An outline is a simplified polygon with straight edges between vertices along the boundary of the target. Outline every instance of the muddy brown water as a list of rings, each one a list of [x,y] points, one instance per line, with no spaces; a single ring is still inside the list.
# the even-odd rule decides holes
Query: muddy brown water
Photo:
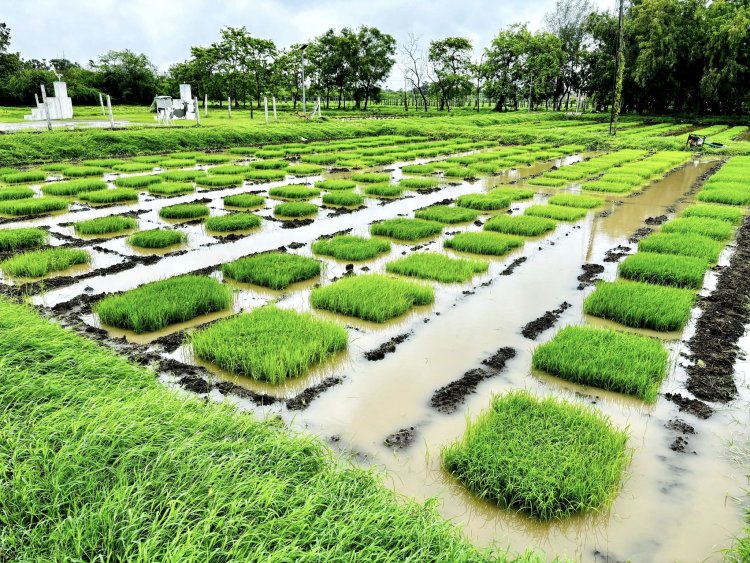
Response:
[[[491,269],[466,284],[436,285],[436,302],[381,325],[328,313],[317,313],[349,327],[350,353],[342,354],[302,378],[276,387],[237,377],[207,365],[216,381],[226,379],[255,391],[287,399],[333,375],[344,380],[323,392],[306,410],[290,412],[279,404],[264,408],[214,389],[208,395],[263,414],[281,414],[294,428],[319,435],[356,462],[384,469],[386,482],[401,494],[421,500],[436,497],[442,515],[459,525],[475,544],[520,552],[530,548],[549,555],[582,560],[685,561],[718,560],[743,525],[742,497],[743,470],[729,458],[728,441],[748,439],[748,363],[743,360],[736,366],[740,399],[720,408],[709,420],[699,420],[661,397],[652,406],[626,396],[566,382],[530,369],[533,347],[550,339],[559,327],[573,323],[608,324],[582,315],[582,301],[594,288],[578,289],[582,264],[603,264],[601,279],[614,280],[618,263],[603,261],[608,250],[621,245],[634,252],[637,246],[628,240],[648,217],[672,216],[691,202],[690,189],[711,163],[693,162],[632,197],[606,195],[607,204],[577,223],[562,223],[550,235],[528,240],[523,247],[500,258],[486,257]],[[633,459],[612,509],[544,525],[476,499],[440,468],[440,448],[463,435],[467,420],[487,407],[492,394],[519,388],[596,406],[619,426],[628,428]],[[311,256],[309,241],[344,230],[366,236],[369,222],[404,214],[433,203],[508,182],[524,186],[523,178],[545,171],[547,164],[472,183],[464,182],[427,194],[408,193],[409,197],[383,205],[372,199],[364,210],[332,217],[322,209],[313,223],[296,229],[282,229],[277,222],[266,221],[258,233],[220,244],[198,224],[184,227],[190,238],[185,255],[164,257],[158,263],[106,276],[90,278],[36,297],[36,304],[53,306],[85,293],[118,292],[181,273],[217,266],[247,254],[304,242],[296,252]],[[301,283],[279,292],[233,283],[238,292],[233,310],[210,315],[147,336],[112,330],[111,335],[146,344],[155,338],[209,322],[234,312],[272,302],[284,307],[308,311],[311,285],[345,275],[347,263],[321,257],[326,267],[320,280]],[[442,414],[429,405],[433,391],[457,379],[504,346],[516,351],[503,371],[480,382],[453,415]],[[231,193],[268,188],[269,184],[140,202],[141,229],[165,225],[158,217],[159,207],[205,197],[216,214],[224,211],[220,198]],[[660,334],[669,348],[672,366],[660,392],[684,392],[683,343],[693,331],[693,322],[681,333]],[[394,243],[391,254],[352,266],[355,273],[383,271],[386,262],[421,246],[425,250],[440,250],[447,235],[416,243]],[[561,314],[556,326],[531,341],[520,335],[522,326],[565,302],[573,305]],[[26,222],[50,227],[53,235],[62,223],[134,209],[132,205],[114,208],[94,209]],[[364,353],[403,333],[410,336],[380,361],[366,361]],[[384,439],[402,429],[414,427],[414,443],[396,451],[385,445]],[[536,188],[534,201],[513,203],[513,215],[560,190]],[[101,245],[125,256],[135,253],[120,236]],[[682,435],[666,426],[677,418],[694,427],[696,434]],[[183,345],[170,356],[189,363],[195,362],[188,345]],[[482,230],[470,223],[446,226],[446,233]],[[507,266],[522,256],[527,259],[510,275],[500,275]],[[704,295],[715,285],[716,273],[707,273]],[[678,438],[687,441],[681,453],[670,448]],[[83,320],[97,326],[97,317],[88,314]],[[258,213],[268,216],[274,200]],[[723,253],[720,264],[726,264],[731,248]]]

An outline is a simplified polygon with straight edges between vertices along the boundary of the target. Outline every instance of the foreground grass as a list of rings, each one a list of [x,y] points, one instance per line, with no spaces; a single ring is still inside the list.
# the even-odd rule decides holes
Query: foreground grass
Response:
[[[626,433],[613,427],[608,419],[593,409],[576,405],[552,398],[538,399],[526,391],[516,391],[493,398],[491,408],[469,423],[463,437],[445,448],[442,453],[444,466],[469,489],[481,498],[493,501],[511,510],[520,511],[542,520],[562,518],[571,514],[608,506],[617,494],[622,474],[629,462]]]
[[[48,233],[44,229],[30,228],[18,228],[16,229],[0,229],[0,252],[15,252],[21,250],[26,250],[42,246],[47,241]]]
[[[276,252],[258,254],[240,259],[223,265],[222,271],[226,277],[245,283],[250,283],[277,290],[285,289],[292,283],[310,279],[321,274],[321,263],[317,260],[299,255]]]
[[[366,260],[374,258],[380,254],[390,252],[391,246],[389,242],[377,239],[369,239],[353,235],[338,235],[327,239],[322,239],[313,243],[312,250],[314,253],[333,257],[339,260],[356,261]]]
[[[552,340],[540,346],[534,351],[532,366],[572,382],[636,396],[648,402],[656,401],[660,384],[666,375],[668,359],[667,349],[656,339],[611,330],[582,326],[569,326],[559,331]]]
[[[230,289],[213,278],[191,275],[186,275],[147,284],[119,295],[107,296],[94,305],[93,309],[103,324],[140,333],[155,331],[172,324],[190,320],[200,315],[226,309],[232,305],[232,293]]]
[[[0,401],[4,431],[0,436],[0,455],[5,469],[0,473],[0,544],[8,560],[197,561],[308,560],[343,561],[355,558],[370,561],[476,561],[486,559],[438,515],[434,506],[399,501],[394,493],[384,488],[373,472],[337,466],[325,448],[312,438],[294,435],[273,420],[261,421],[219,405],[182,398],[161,387],[152,373],[40,317],[29,308],[0,300]]]
[[[434,301],[434,292],[431,287],[378,274],[368,274],[344,278],[330,285],[316,288],[312,291],[310,300],[314,307],[365,320],[381,323],[405,313],[415,305],[427,305]]]
[[[334,323],[317,319],[312,315],[268,306],[221,321],[206,329],[194,333],[191,338],[194,353],[198,357],[211,362],[230,372],[274,384],[302,375],[315,365],[320,363],[336,353],[347,349],[348,337],[346,330]]]
[[[406,257],[387,263],[386,272],[412,277],[437,281],[445,283],[456,283],[469,281],[475,274],[488,271],[489,264],[485,261],[450,258],[442,254],[431,252],[422,252],[412,254]]]
[[[87,251],[78,249],[58,248],[48,248],[17,255],[0,262],[0,269],[5,275],[30,278],[39,278],[55,272],[64,270],[73,266],[91,262],[91,256]]]

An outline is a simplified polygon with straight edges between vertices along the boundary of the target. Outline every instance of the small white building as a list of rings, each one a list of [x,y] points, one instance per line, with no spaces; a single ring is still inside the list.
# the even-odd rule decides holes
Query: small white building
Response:
[[[25,115],[23,119],[28,120],[38,121],[47,119],[47,110],[49,111],[49,118],[54,120],[59,119],[69,119],[73,118],[73,109],[72,100],[67,94],[67,83],[60,81],[53,82],[54,92],[54,96],[47,98],[47,108],[46,110],[44,102],[39,100],[35,94],[36,104],[37,108],[33,108],[30,115]]]

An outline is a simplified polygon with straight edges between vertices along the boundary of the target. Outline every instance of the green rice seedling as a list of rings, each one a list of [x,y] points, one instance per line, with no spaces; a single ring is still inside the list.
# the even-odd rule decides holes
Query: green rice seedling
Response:
[[[435,172],[436,168],[434,164],[430,163],[431,164],[416,164],[403,166],[401,169],[402,173],[407,174],[429,174]]]
[[[43,194],[53,196],[74,196],[82,193],[94,191],[99,191],[107,188],[107,184],[104,180],[96,179],[81,179],[50,183],[42,186],[41,190]]]
[[[647,328],[659,331],[671,331],[681,329],[688,322],[695,299],[695,293],[689,290],[630,281],[617,281],[615,282],[600,282],[595,291],[584,301],[584,309],[587,314],[608,319],[633,328]]]
[[[264,205],[266,201],[264,197],[256,194],[248,193],[244,193],[225,197],[223,199],[225,207],[231,207],[247,209],[256,208]]]
[[[86,166],[90,166],[108,168],[112,168],[113,166],[125,163],[125,161],[121,159],[112,158],[110,159],[103,159],[85,160],[81,163]],[[59,169],[62,170],[62,168]]]
[[[364,193],[369,196],[383,198],[396,198],[402,196],[403,190],[399,185],[387,183],[382,183],[380,184],[371,184],[364,187]]]
[[[194,353],[197,357],[215,364],[227,371],[256,380],[276,384],[303,375],[335,354],[346,350],[348,343],[348,335],[345,329],[331,322],[321,320],[308,313],[303,313],[267,306],[225,320],[192,335],[191,341]]]
[[[534,190],[530,189],[517,188],[508,186],[501,186],[488,191],[487,195],[495,197],[509,198],[513,201],[531,199],[535,194]]]
[[[63,169],[71,165],[67,163],[48,163],[38,167],[39,170],[47,172],[56,172],[61,173]],[[13,172],[18,172],[18,170],[10,169],[6,169],[9,171],[3,172],[3,168],[0,168],[0,176]]]
[[[564,206],[578,208],[590,209],[598,207],[604,203],[603,199],[592,196],[572,194],[556,194],[551,197],[548,202],[553,205]]]
[[[705,273],[709,266],[708,262],[704,259],[684,256],[643,252],[639,252],[626,258],[619,266],[619,274],[622,278],[655,284],[686,288],[701,289]]]
[[[123,216],[108,216],[74,223],[73,226],[76,233],[80,235],[97,235],[117,233],[137,228],[138,222],[135,218]]]
[[[14,252],[36,248],[46,243],[48,235],[46,230],[34,228],[17,228],[15,229],[0,229],[0,252]]]
[[[559,331],[551,341],[540,346],[534,352],[531,366],[572,382],[636,396],[648,402],[656,401],[660,385],[667,373],[668,354],[664,345],[656,339],[624,332],[585,326],[569,326]]]
[[[719,241],[724,241],[728,239],[732,236],[734,228],[731,224],[721,220],[702,217],[686,217],[684,218],[673,219],[662,225],[661,232],[669,233],[696,234],[709,237]]]
[[[164,180],[181,182],[188,181],[193,181],[200,177],[207,175],[203,170],[168,170],[158,175]]]
[[[199,163],[204,164],[221,164],[229,162],[232,160],[230,156],[219,154],[201,154],[197,155],[195,160]]]
[[[287,174],[291,174],[297,176],[308,176],[317,175],[321,174],[325,169],[321,166],[316,165],[312,164],[303,163],[299,164],[293,165],[288,166],[285,170]]]
[[[209,174],[226,175],[234,175],[236,176],[241,175],[249,171],[249,167],[233,164],[226,164],[213,167],[209,169]]]
[[[588,182],[582,185],[582,190],[610,193],[625,193],[631,191],[632,187],[630,184],[621,182],[604,182],[600,180]]]
[[[468,424],[463,436],[442,450],[443,466],[468,489],[482,499],[492,501],[507,509],[524,513],[543,521],[563,518],[575,513],[596,510],[611,504],[618,492],[622,474],[631,459],[627,447],[627,433],[614,427],[606,417],[592,408],[552,398],[539,399],[526,391],[517,390],[502,396],[494,396],[490,408]]]
[[[711,238],[695,234],[678,234],[654,233],[638,242],[639,251],[701,258],[711,263],[716,263],[723,248],[723,244]]]
[[[520,216],[498,215],[488,220],[484,226],[484,230],[514,235],[527,236],[539,236],[548,232],[556,228],[557,224],[554,220],[542,217],[522,215]]]
[[[195,161],[198,156],[203,153],[197,152],[186,151],[184,152],[175,152],[168,155],[169,158],[178,159],[187,159]]]
[[[440,223],[453,224],[473,221],[477,218],[478,213],[471,209],[460,207],[456,207],[445,205],[436,205],[415,211],[415,218],[439,222]]]
[[[126,162],[126,163],[114,165],[112,168],[114,170],[125,173],[130,173],[150,171],[154,169],[154,165],[149,163],[130,162]]]
[[[4,182],[10,184],[32,183],[36,183],[45,181],[47,177],[46,173],[42,171],[24,171],[3,175],[0,179]]]
[[[19,170],[15,168],[9,167],[0,166],[0,180],[2,180],[2,177],[9,174],[14,174],[20,172]],[[65,166],[64,164],[60,164],[61,168]]]
[[[283,149],[260,149],[255,152],[255,156],[258,158],[264,158],[262,159],[271,158],[282,158],[287,155],[287,151]]]
[[[475,178],[479,176],[479,172],[471,168],[460,166],[455,167],[451,167],[443,170],[443,175],[448,178],[471,179]]]
[[[390,181],[391,177],[389,173],[360,173],[352,175],[352,180],[359,183],[373,184],[386,182]]]
[[[285,289],[293,283],[308,280],[319,276],[321,272],[321,261],[298,255],[279,252],[269,252],[246,257],[223,265],[222,272],[226,277],[240,282],[253,284],[277,290]]]
[[[307,217],[317,214],[319,207],[316,205],[311,203],[299,201],[293,201],[279,204],[274,207],[274,214],[279,217],[286,217],[290,218]]]
[[[334,257],[339,260],[352,261],[360,261],[374,258],[381,254],[391,251],[391,243],[378,239],[369,239],[353,235],[338,235],[331,238],[322,239],[312,244],[312,251],[317,254]]]
[[[183,243],[187,241],[187,235],[177,230],[153,229],[135,233],[127,238],[127,242],[132,246],[140,248],[153,249],[162,249],[171,246]]]
[[[28,278],[40,278],[55,272],[65,270],[75,265],[86,264],[92,260],[87,251],[78,249],[60,248],[46,248],[48,249],[37,250],[17,255],[0,262],[0,269],[5,275]]]
[[[253,155],[260,149],[257,147],[233,147],[228,149],[228,153],[239,155]]]
[[[64,176],[73,178],[80,177],[91,177],[100,176],[106,173],[107,169],[102,167],[84,166],[69,166],[62,170]]]
[[[185,275],[146,284],[124,293],[103,298],[94,305],[93,309],[103,324],[127,330],[131,330],[139,334],[159,330],[172,324],[188,321],[201,315],[227,309],[233,304],[232,290],[211,277]]]
[[[193,204],[187,203],[185,204],[178,204],[162,208],[159,212],[159,217],[166,219],[193,219],[205,217],[208,217],[210,213],[208,206],[201,204]]]
[[[114,182],[116,186],[126,188],[142,188],[151,186],[162,182],[162,177],[159,175],[142,175],[140,176],[129,176],[116,178]]]
[[[750,190],[744,188],[722,187],[718,187],[713,189],[705,189],[699,192],[696,197],[700,201],[711,203],[723,204],[730,205],[746,205],[750,204]]]
[[[350,207],[363,205],[364,201],[364,197],[351,191],[343,191],[339,192],[335,192],[324,194],[322,200],[324,204],[335,206],[346,206]]]
[[[478,273],[487,272],[489,265],[486,261],[450,258],[442,254],[431,252],[419,252],[386,264],[386,272],[405,276],[437,281],[444,283],[458,283],[468,281]]]
[[[244,174],[245,179],[259,181],[277,181],[285,179],[287,173],[285,169],[277,170],[279,169],[253,169]]]
[[[31,188],[24,186],[19,186],[17,187],[5,187],[7,188],[0,187],[0,201],[17,200],[31,198],[35,196],[35,192]]]
[[[578,208],[546,204],[548,205],[532,205],[524,210],[524,214],[530,216],[544,217],[560,221],[575,221],[587,216],[587,210]]]
[[[497,161],[489,161],[487,162],[483,162],[477,163],[472,165],[471,168],[481,173],[486,174],[496,174],[503,170],[503,166]]]
[[[416,191],[431,189],[435,187],[440,183],[436,178],[409,177],[411,178],[403,178],[399,180],[399,186],[405,189],[418,190]]]
[[[40,197],[38,198],[27,198],[19,200],[12,200],[0,201],[0,215],[17,216],[25,216],[43,214],[59,211],[64,211],[68,209],[68,202],[64,199],[56,197]]]
[[[619,169],[615,169],[604,176],[608,182],[621,183],[629,184],[634,187],[639,186],[643,181],[643,177],[633,172],[615,172]]]
[[[398,218],[394,218],[372,224],[370,227],[370,233],[374,235],[389,237],[398,240],[412,241],[437,235],[442,232],[444,225],[438,222],[420,219]]]
[[[526,180],[526,183],[533,185],[539,186],[550,187],[562,187],[570,183],[568,180],[560,178],[552,178],[543,176],[539,176]]]
[[[490,211],[504,209],[509,207],[511,203],[511,199],[506,197],[484,193],[477,193],[473,194],[467,194],[459,196],[456,200],[456,206],[483,211]]]
[[[126,188],[114,188],[82,193],[78,197],[82,200],[92,204],[105,204],[127,202],[134,202],[138,200],[138,192],[134,190]]]
[[[259,227],[261,223],[261,218],[251,213],[239,212],[241,213],[233,213],[225,215],[211,217],[205,221],[205,228],[210,231],[223,232],[246,230]]]
[[[184,168],[194,166],[197,162],[193,159],[182,159],[171,158],[158,161],[158,166],[163,169],[176,168]]]
[[[301,160],[306,163],[311,163],[321,165],[331,165],[335,163],[341,157],[336,153],[330,153],[328,154],[306,154],[301,156]]]
[[[243,184],[244,180],[243,176],[227,175],[207,175],[196,178],[196,184],[201,187],[213,189],[214,188],[226,188],[239,186]]]
[[[742,223],[745,215],[742,210],[735,207],[731,207],[723,205],[699,204],[687,207],[682,214],[683,217],[702,217],[722,220],[737,226]]]
[[[524,244],[524,240],[520,237],[490,232],[468,232],[464,233],[459,233],[444,242],[444,247],[459,251],[472,253],[476,254],[501,256],[513,249],[520,247]]]
[[[356,183],[354,181],[342,179],[330,179],[316,182],[315,187],[322,190],[334,191],[343,190],[348,190],[352,189],[356,187]]]
[[[434,299],[434,292],[431,287],[409,281],[401,280],[378,274],[368,274],[342,278],[332,284],[313,289],[310,299],[313,307],[374,322],[381,323],[406,313],[414,306],[431,304]]]
[[[193,184],[189,182],[158,182],[160,183],[152,184],[148,188],[150,194],[162,196],[171,196],[195,192],[195,188]]]
[[[164,158],[159,155],[138,155],[140,156],[135,156],[130,159],[134,162],[145,163],[155,164]]]
[[[252,168],[262,170],[278,170],[283,169],[289,166],[289,162],[285,160],[260,160],[254,161],[248,165]]]
[[[316,188],[312,188],[302,185],[291,185],[287,186],[280,186],[272,188],[268,191],[270,196],[277,199],[298,200],[306,200],[311,199],[320,195],[320,190]]]

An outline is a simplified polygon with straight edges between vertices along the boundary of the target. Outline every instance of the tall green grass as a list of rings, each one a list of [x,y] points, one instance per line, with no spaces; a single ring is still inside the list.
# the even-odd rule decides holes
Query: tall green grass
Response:
[[[710,264],[705,259],[683,256],[644,252],[639,252],[626,258],[619,266],[619,275],[626,279],[668,286],[697,289],[702,287],[705,273]]]
[[[226,232],[244,230],[258,228],[261,224],[261,218],[257,215],[245,212],[237,212],[224,215],[211,217],[206,220],[204,224],[205,228],[210,231],[221,232]]]
[[[489,264],[485,261],[450,258],[442,254],[431,252],[421,252],[412,254],[406,257],[387,263],[386,268],[387,272],[405,276],[438,281],[444,283],[457,283],[469,281],[475,274],[488,271]]]
[[[42,186],[41,190],[43,194],[51,196],[74,196],[82,193],[94,191],[99,191],[107,188],[107,184],[104,180],[96,179],[81,179],[50,183]]]
[[[52,273],[64,270],[76,265],[85,264],[91,262],[91,256],[87,251],[78,249],[58,248],[48,248],[19,254],[0,262],[0,271],[9,276],[31,278],[40,278]]]
[[[516,248],[522,247],[525,241],[521,238],[516,236],[490,232],[467,232],[463,233],[459,233],[444,242],[444,247],[463,252],[485,255],[501,256]]]
[[[137,228],[138,222],[135,218],[123,216],[109,216],[83,221],[76,222],[73,226],[76,233],[83,235],[96,235],[109,234],[121,232],[128,230]]]
[[[36,248],[46,243],[48,234],[46,230],[35,228],[15,228],[13,229],[0,229],[0,252],[15,252],[21,250],[26,250]]]
[[[353,261],[358,261],[372,259],[379,255],[390,251],[391,246],[389,242],[377,239],[369,239],[352,235],[338,235],[331,238],[319,240],[312,244],[312,250],[314,253],[333,257],[340,260]]]
[[[378,236],[383,236],[399,240],[412,241],[434,236],[442,232],[444,227],[442,223],[420,219],[395,218],[385,220],[371,225],[370,230],[371,234]]]
[[[223,265],[222,272],[229,278],[245,283],[249,283],[277,290],[286,289],[290,284],[319,276],[321,272],[321,261],[299,255],[275,252],[252,255]]]
[[[557,224],[554,220],[540,217],[522,215],[518,216],[502,215],[498,215],[488,220],[484,225],[485,230],[514,235],[529,236],[539,236],[556,228]]]
[[[133,246],[140,248],[153,249],[161,249],[178,244],[183,243],[187,241],[187,235],[177,230],[153,229],[135,233],[127,238],[127,242]]]

